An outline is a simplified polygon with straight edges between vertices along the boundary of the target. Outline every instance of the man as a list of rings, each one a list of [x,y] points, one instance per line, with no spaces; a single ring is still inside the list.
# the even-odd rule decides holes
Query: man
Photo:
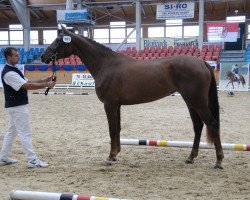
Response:
[[[239,79],[238,70],[238,65],[236,64],[232,66],[232,70],[231,70],[234,75],[234,76],[236,79],[237,81]]]
[[[27,167],[47,167],[48,164],[38,159],[36,153],[34,152],[31,137],[31,131],[29,119],[29,115],[28,100],[27,90],[33,90],[45,88],[53,88],[55,84],[51,77],[44,80],[34,81],[30,81],[26,79],[19,69],[15,65],[19,62],[19,58],[18,49],[11,47],[7,47],[4,52],[4,55],[6,59],[6,64],[2,71],[1,77],[3,85],[4,90],[5,102],[5,107],[8,113],[9,117],[9,125],[8,130],[4,138],[1,152],[0,153],[0,165],[9,165],[17,163],[18,161],[10,157],[10,154],[13,143],[17,135],[19,136],[22,146],[28,162]]]

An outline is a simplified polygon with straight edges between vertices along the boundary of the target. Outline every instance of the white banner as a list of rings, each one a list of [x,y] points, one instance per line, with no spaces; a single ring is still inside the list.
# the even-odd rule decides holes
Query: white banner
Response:
[[[168,2],[170,3],[158,4],[157,3],[157,8],[156,19],[162,20],[163,19],[179,19],[194,18],[194,6],[195,2]]]
[[[91,87],[95,87],[95,82],[91,74],[89,73],[73,73],[72,76],[72,85],[77,86]]]
[[[18,64],[16,66],[24,75],[24,65]],[[3,69],[5,65],[6,64],[0,64],[0,74],[1,74]],[[2,81],[0,77],[0,88],[3,88]]]

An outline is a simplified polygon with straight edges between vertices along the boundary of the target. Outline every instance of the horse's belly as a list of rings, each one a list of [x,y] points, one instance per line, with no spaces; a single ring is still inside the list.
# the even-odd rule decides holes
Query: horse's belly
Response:
[[[160,89],[154,90],[149,90],[141,88],[141,90],[139,91],[126,91],[128,92],[121,94],[123,95],[119,95],[119,101],[121,105],[131,105],[135,104],[146,103],[158,100],[167,96],[176,91],[174,90],[166,90],[168,89],[162,90],[158,90]]]

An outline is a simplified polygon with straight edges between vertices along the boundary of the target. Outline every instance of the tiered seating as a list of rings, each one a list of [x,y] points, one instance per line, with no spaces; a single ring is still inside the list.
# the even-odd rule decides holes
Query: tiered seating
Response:
[[[59,59],[54,63],[61,66],[66,65],[72,65],[76,66],[74,65],[79,65],[83,64],[81,60],[78,56],[74,55],[70,55],[72,56],[61,59]],[[50,62],[50,65],[52,65],[52,62]]]
[[[137,51],[135,48],[127,47],[126,50],[122,50],[120,51],[118,50],[115,52],[127,55],[139,60],[153,60],[158,59],[164,57],[180,55],[188,55],[193,56],[206,61],[219,61],[219,56],[222,48],[221,45],[203,45],[202,49],[201,50],[196,46],[183,46],[153,47],[146,47],[142,50]]]
[[[33,60],[38,58],[44,50],[44,48],[30,48],[30,50],[28,51],[24,51],[24,48],[17,48],[19,53],[19,57],[20,57],[18,64],[27,64],[32,62]],[[6,60],[3,54],[5,48],[1,48],[0,51],[0,64],[4,64],[6,61]]]
[[[58,59],[55,63],[54,70],[57,71],[83,71],[87,70],[86,66],[84,65],[79,57],[75,55],[71,55],[71,56],[62,59]],[[26,65],[25,68],[26,70],[31,71],[37,70],[42,71],[44,71],[53,70],[53,66],[51,61],[49,64],[42,63],[40,64]]]

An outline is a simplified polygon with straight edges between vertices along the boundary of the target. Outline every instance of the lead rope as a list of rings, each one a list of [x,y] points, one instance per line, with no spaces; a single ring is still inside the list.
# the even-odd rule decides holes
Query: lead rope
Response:
[[[56,73],[55,64],[56,58],[56,54],[54,54],[54,56],[53,54],[51,58],[52,62],[52,81],[56,81]],[[47,96],[50,89],[51,88],[47,88],[45,92],[45,96]]]

